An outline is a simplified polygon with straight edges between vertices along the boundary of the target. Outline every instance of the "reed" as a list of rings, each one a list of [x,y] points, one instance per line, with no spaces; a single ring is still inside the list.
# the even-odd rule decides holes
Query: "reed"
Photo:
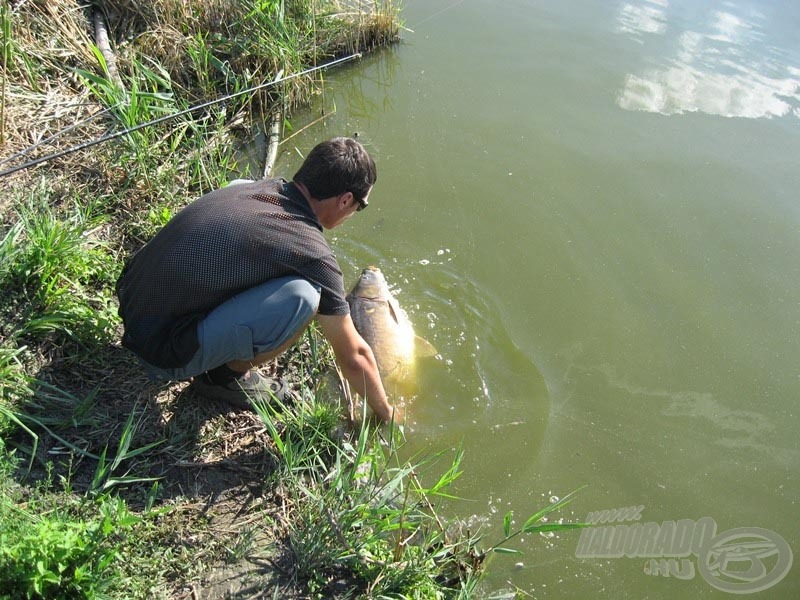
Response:
[[[339,422],[341,410],[324,402],[303,400],[290,406],[267,399],[257,405],[258,411],[273,440],[278,466],[273,476],[280,486],[289,513],[285,550],[294,569],[292,575],[314,598],[353,597],[456,598],[464,589],[471,589],[479,575],[478,565],[472,565],[473,547],[463,539],[449,540],[435,505],[437,497],[447,497],[446,491],[460,473],[461,452],[456,452],[449,467],[434,479],[433,485],[423,486],[417,474],[426,471],[442,454],[411,462],[398,462],[397,446],[402,437],[397,428],[381,429],[374,427],[364,417],[358,430],[344,430]]]

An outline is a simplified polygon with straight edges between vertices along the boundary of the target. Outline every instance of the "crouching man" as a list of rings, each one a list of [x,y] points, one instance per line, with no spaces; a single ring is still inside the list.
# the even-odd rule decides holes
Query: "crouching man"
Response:
[[[251,368],[275,358],[293,345],[315,315],[322,332],[331,345],[340,368],[355,391],[364,396],[375,415],[383,421],[399,420],[399,411],[389,403],[371,349],[355,329],[346,302],[342,272],[322,230],[334,228],[368,206],[368,197],[377,177],[375,162],[358,141],[341,137],[320,143],[310,152],[291,182],[279,178],[239,183],[210,192],[184,208],[126,263],[116,288],[125,330],[122,343],[139,357],[151,377],[167,381],[193,379],[192,386],[198,395],[245,408],[253,396],[274,394],[280,397],[287,393],[285,382],[268,380]]]

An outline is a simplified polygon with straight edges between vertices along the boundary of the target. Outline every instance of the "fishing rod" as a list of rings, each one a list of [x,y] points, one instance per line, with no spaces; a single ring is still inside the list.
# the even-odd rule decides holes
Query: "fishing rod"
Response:
[[[334,60],[323,65],[316,66],[294,74],[248,88],[174,113],[109,134],[100,137],[77,145],[30,161],[17,166],[0,171],[0,177],[6,176],[53,159],[59,158],[66,155],[134,132],[149,126],[155,125],[234,98],[273,86],[277,84],[361,57],[361,53],[354,54]]]

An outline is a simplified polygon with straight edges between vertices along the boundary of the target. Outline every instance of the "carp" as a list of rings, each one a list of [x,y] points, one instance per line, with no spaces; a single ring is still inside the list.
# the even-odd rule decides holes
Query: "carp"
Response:
[[[415,366],[417,358],[434,356],[438,353],[431,344],[414,333],[413,327],[405,310],[401,308],[391,292],[383,274],[378,268],[370,266],[363,270],[359,279],[347,297],[355,328],[369,345],[373,351],[384,386],[388,393],[398,393],[402,395],[412,395],[415,388]]]

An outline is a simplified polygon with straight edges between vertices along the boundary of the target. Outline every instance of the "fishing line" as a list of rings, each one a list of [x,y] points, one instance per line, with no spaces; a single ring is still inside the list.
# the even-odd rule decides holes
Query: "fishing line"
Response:
[[[413,31],[417,27],[433,19],[463,3],[466,0],[457,0],[451,4],[427,17],[421,21],[417,23],[409,30]]]
[[[334,60],[323,65],[316,66],[294,74],[233,93],[168,115],[115,132],[39,158],[5,170],[0,172],[0,178],[16,172],[66,155],[134,132],[149,126],[155,125],[234,98],[276,85],[283,82],[361,57],[361,53],[355,53],[348,56]]]

